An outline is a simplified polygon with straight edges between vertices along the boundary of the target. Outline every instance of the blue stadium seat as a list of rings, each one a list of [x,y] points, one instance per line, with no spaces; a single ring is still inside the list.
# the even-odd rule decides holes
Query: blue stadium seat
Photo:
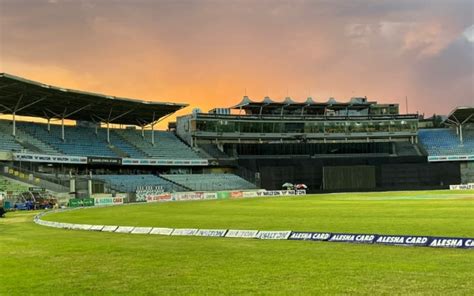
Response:
[[[474,154],[474,130],[464,130],[463,135],[463,141],[462,144],[455,130],[445,128],[443,129],[420,129],[418,133],[419,140],[430,156],[445,156],[468,155]]]
[[[165,175],[161,175],[165,178],[194,190],[212,191],[225,190],[254,189],[258,188],[255,185],[240,177],[236,175],[232,174],[169,174]]]
[[[109,184],[111,188],[120,192],[136,192],[137,187],[148,186],[162,186],[164,190],[168,192],[181,191],[187,191],[186,189],[169,181],[154,175],[148,174],[143,175],[94,175],[93,178],[96,179],[101,180]]]

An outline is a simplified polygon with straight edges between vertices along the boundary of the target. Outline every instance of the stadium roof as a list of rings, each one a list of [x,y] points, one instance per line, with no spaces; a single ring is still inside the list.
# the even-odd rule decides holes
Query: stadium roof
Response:
[[[299,110],[304,108],[307,113],[319,113],[326,108],[330,108],[336,110],[347,109],[358,110],[367,108],[371,105],[376,104],[376,102],[370,102],[364,97],[357,97],[353,98],[348,102],[338,102],[333,97],[324,102],[317,102],[312,99],[314,98],[309,97],[303,102],[294,102],[291,97],[286,97],[282,102],[273,101],[270,97],[266,97],[261,101],[253,101],[248,96],[244,96],[241,102],[236,105],[231,107],[233,109],[241,109],[253,114],[258,113],[267,113],[276,110],[280,110],[284,109],[289,110]]]
[[[446,122],[458,125],[461,125],[474,123],[474,107],[458,107],[451,111],[451,112],[446,120]]]
[[[52,86],[4,73],[0,73],[0,113],[47,118],[61,118],[75,120],[116,123],[121,124],[145,125],[149,124],[173,113],[189,105],[184,104],[143,101],[69,89]]]

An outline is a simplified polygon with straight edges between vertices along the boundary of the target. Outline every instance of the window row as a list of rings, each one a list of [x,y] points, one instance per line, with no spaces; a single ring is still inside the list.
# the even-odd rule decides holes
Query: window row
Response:
[[[416,121],[397,120],[387,121],[343,122],[281,122],[248,122],[242,121],[212,120],[199,120],[196,124],[196,131],[213,132],[221,132],[260,133],[360,133],[383,132],[416,132],[418,127]]]

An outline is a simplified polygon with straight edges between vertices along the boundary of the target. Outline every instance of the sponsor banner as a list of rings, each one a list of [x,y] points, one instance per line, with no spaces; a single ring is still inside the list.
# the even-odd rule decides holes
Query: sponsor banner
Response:
[[[71,227],[71,229],[76,230],[83,230],[83,225],[81,224],[72,224]]]
[[[256,238],[258,234],[259,231],[257,230],[228,230],[225,236],[225,237],[230,238]]]
[[[379,244],[395,245],[416,246],[427,246],[428,244],[431,240],[431,238],[427,236],[408,236],[386,235],[377,235],[379,236],[375,239],[374,243]]]
[[[232,199],[236,199],[243,198],[243,193],[240,191],[231,191],[230,194],[230,198]]]
[[[195,235],[197,236],[216,237],[224,237],[227,231],[227,229],[199,229],[196,233]]]
[[[53,163],[58,163],[79,164],[87,164],[87,157],[74,156],[52,155],[35,154],[29,153],[13,153],[13,160],[18,161],[42,162]]]
[[[69,223],[58,223],[56,224],[57,228],[61,228],[66,229],[70,227]]]
[[[317,232],[292,232],[288,239],[291,240],[305,240],[322,241],[326,241],[331,237],[331,233]]]
[[[226,199],[230,198],[230,193],[226,191],[219,191],[221,192],[217,192],[217,199]]]
[[[92,225],[90,229],[92,231],[102,231],[104,227],[104,225]]]
[[[86,224],[82,225],[82,228],[80,229],[85,230],[91,230],[89,229],[93,226],[91,225],[87,225]]]
[[[430,162],[449,161],[469,161],[474,160],[474,154],[470,154],[472,155],[460,155],[442,156],[428,156],[428,161]]]
[[[205,200],[206,199],[217,199],[217,193],[215,192],[205,192],[203,196]]]
[[[183,201],[194,200],[200,200],[204,199],[204,192],[180,192],[178,193],[172,193],[172,198],[175,200]]]
[[[61,223],[55,222],[50,222],[49,226],[51,227],[58,228],[62,228],[58,225]]]
[[[93,198],[87,198],[81,199],[71,198],[73,199],[69,199],[68,206],[71,207],[77,207],[90,206],[94,206],[94,202],[95,202]]]
[[[52,222],[49,221],[39,220],[38,224],[46,226],[51,226]]]
[[[468,184],[451,185],[450,186],[450,190],[473,190],[474,188],[474,184],[470,183]]]
[[[63,223],[63,228],[66,229],[73,229],[74,224],[68,223]]]
[[[121,197],[112,197],[108,198],[96,198],[95,197],[94,202],[96,206],[110,205],[114,205],[123,204],[123,198]]]
[[[176,236],[194,236],[198,231],[198,229],[174,229],[174,230],[171,234],[171,235]]]
[[[171,193],[161,193],[163,194],[153,195],[147,195],[146,198],[146,202],[163,202],[175,200],[172,197]]]
[[[87,163],[93,165],[95,164],[100,165],[121,165],[122,163],[122,159],[120,158],[102,157],[98,157],[95,156],[91,157],[87,157]]]
[[[153,197],[160,195],[164,193],[164,189],[163,186],[139,186],[136,190],[136,201],[139,202],[143,201],[147,201],[147,198],[150,197],[150,202],[157,201],[159,200],[153,200]]]
[[[298,195],[302,195],[306,194],[306,191],[304,190],[297,190],[299,191],[291,190],[275,190],[273,191],[259,191],[257,192],[257,196],[285,196]]]
[[[431,247],[450,248],[465,248],[474,249],[474,238],[462,238],[442,237],[433,237],[427,246]]]
[[[256,191],[251,191],[247,192],[242,192],[243,197],[246,198],[251,198],[256,197],[258,196]]]
[[[163,235],[171,235],[174,229],[172,228],[164,228],[154,227],[150,232],[150,234]]]
[[[127,158],[123,158],[121,163],[124,165],[135,165],[158,166],[180,166],[184,165],[189,166],[207,166],[209,163],[207,159],[182,160],[172,159],[141,159]]]
[[[151,232],[152,228],[153,227],[136,227],[130,232],[133,234],[147,234]]]
[[[257,238],[262,239],[281,240],[287,240],[291,233],[291,231],[259,231],[257,237]]]
[[[374,243],[374,241],[377,237],[377,235],[371,234],[353,234],[337,233],[333,233],[329,239],[328,240],[328,241],[333,242],[340,242],[361,243]]]
[[[133,231],[135,227],[127,226],[120,226],[114,231],[117,233],[131,233]]]
[[[101,231],[104,232],[113,232],[119,227],[117,226],[111,226],[107,225],[103,227]]]

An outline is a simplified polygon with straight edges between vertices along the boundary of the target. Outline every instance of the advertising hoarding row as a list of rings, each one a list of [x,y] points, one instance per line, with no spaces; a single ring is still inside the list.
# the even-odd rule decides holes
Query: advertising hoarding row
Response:
[[[208,192],[197,191],[195,192],[187,192],[165,193],[161,193],[155,194],[151,193],[147,194],[145,198],[146,202],[154,202],[177,201],[202,200],[217,199],[238,199],[242,198],[265,197],[287,196],[302,195],[306,194],[306,190],[281,190],[273,191],[260,190],[256,191],[230,191]],[[142,200],[142,197],[139,198]]]
[[[79,164],[115,165],[142,166],[184,166],[182,165],[191,166],[205,166],[209,165],[209,161],[206,159],[193,159],[189,160],[171,159],[146,159],[124,158],[102,157],[97,157],[93,156],[89,157],[62,155],[48,155],[44,154],[12,152],[13,160],[18,161],[38,162],[49,163]]]
[[[270,231],[223,229],[171,228],[136,227],[130,226],[111,226],[63,223],[42,220],[43,212],[34,218],[34,222],[40,225],[51,227],[76,230],[81,230],[137,234],[141,234],[145,235],[150,234],[161,235],[184,236],[220,237],[231,238],[252,239],[275,240],[298,240],[366,244],[378,244],[398,246],[426,247],[441,248],[453,248],[474,249],[474,238],[448,237],[419,236],[397,235],[386,235],[362,233],[345,233],[311,232],[277,231]]]

